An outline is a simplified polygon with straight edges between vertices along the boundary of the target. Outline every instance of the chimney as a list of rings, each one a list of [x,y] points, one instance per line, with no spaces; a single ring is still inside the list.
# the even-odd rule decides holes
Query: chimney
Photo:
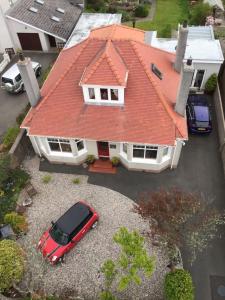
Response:
[[[27,93],[29,101],[32,107],[36,106],[39,101],[41,97],[39,86],[33,69],[31,59],[29,58],[25,58],[22,52],[19,55],[19,60],[17,63],[22,79],[23,83],[24,83],[25,89]]]
[[[181,75],[181,79],[179,88],[176,102],[175,109],[176,112],[183,116],[185,116],[186,105],[192,80],[194,72],[194,69],[192,63],[192,58],[188,59],[186,64],[184,64],[182,70]]]
[[[183,61],[185,53],[187,41],[188,35],[188,28],[187,21],[184,21],[182,25],[179,26],[178,41],[177,47],[176,50],[176,57],[174,67],[176,71],[180,73],[182,68]]]

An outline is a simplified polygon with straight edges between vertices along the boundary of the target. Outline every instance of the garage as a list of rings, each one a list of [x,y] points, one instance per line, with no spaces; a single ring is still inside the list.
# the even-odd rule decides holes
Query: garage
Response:
[[[31,50],[42,51],[42,47],[40,39],[38,33],[18,33],[18,37],[21,45],[22,50]]]

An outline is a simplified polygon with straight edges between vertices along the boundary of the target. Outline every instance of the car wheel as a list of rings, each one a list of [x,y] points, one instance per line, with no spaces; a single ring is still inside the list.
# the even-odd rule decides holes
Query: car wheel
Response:
[[[58,261],[58,263],[63,263],[61,264],[65,263],[65,255],[64,255],[60,257]]]
[[[22,84],[20,92],[22,93],[25,92],[25,88],[24,84]]]
[[[92,224],[91,229],[97,228],[96,227],[98,223],[98,221],[96,221]]]
[[[36,71],[36,77],[40,77],[41,73],[41,68],[38,68]]]

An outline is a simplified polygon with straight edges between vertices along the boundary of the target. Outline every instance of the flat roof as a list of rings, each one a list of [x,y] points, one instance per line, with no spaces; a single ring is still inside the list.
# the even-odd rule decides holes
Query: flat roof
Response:
[[[61,216],[55,224],[65,233],[67,234],[71,234],[88,216],[90,212],[89,208],[84,204],[80,202],[78,202],[72,206],[63,216]]]
[[[91,30],[99,27],[108,25],[117,24],[121,24],[122,14],[116,14],[96,13],[83,13],[81,16],[74,29],[65,46],[65,48],[69,48],[79,43],[85,39],[89,36]]]

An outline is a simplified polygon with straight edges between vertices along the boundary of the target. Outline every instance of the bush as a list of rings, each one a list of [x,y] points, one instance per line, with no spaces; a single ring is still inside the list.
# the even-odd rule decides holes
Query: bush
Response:
[[[51,180],[52,179],[51,175],[46,175],[42,177],[42,182],[46,184],[48,184]]]
[[[138,17],[142,18],[147,17],[149,13],[149,9],[147,5],[140,5],[136,7],[135,12],[135,16]]]
[[[182,269],[178,269],[176,270],[166,274],[164,285],[164,289],[165,297],[166,300],[193,300],[194,298],[194,289],[191,276],[188,272]]]
[[[15,126],[17,127],[13,127],[9,128],[8,129],[6,133],[3,138],[3,143],[6,148],[10,148],[14,142],[20,130],[19,127]]]
[[[89,9],[93,9],[95,11],[101,11],[105,9],[105,1],[103,0],[87,0],[86,3],[87,7],[85,8]]]
[[[201,2],[197,4],[192,8],[191,14],[190,23],[194,25],[205,25],[206,17],[212,14],[212,10],[211,6],[207,3],[203,3]]]
[[[16,233],[26,232],[28,226],[25,217],[15,212],[13,212],[5,215],[4,219],[4,223],[9,224],[10,224],[15,232]]]
[[[10,167],[10,156],[7,154],[3,154],[1,155],[0,156],[0,187],[2,187],[4,182],[6,181],[9,176],[11,170]]]
[[[24,111],[19,114],[16,119],[17,124],[20,126],[22,123],[30,108],[30,104],[28,104],[24,110]]]
[[[217,84],[217,76],[215,73],[211,75],[208,79],[205,85],[205,91],[210,94],[214,92],[216,88]]]
[[[0,292],[3,292],[11,288],[14,283],[19,283],[22,278],[24,272],[25,264],[23,254],[23,252],[19,245],[17,245],[14,241],[8,240],[4,240],[0,242],[0,279],[1,277],[0,284]]]
[[[127,22],[131,20],[131,16],[128,12],[124,11],[120,12],[117,13],[122,13],[122,22]]]
[[[120,162],[120,159],[117,157],[112,157],[111,161],[113,166],[118,166]]]
[[[79,184],[80,183],[80,179],[78,178],[74,178],[76,179],[73,179],[72,183],[73,181],[73,184]]]
[[[90,164],[94,163],[95,159],[95,156],[93,155],[88,155],[86,159],[86,163],[89,164]]]

